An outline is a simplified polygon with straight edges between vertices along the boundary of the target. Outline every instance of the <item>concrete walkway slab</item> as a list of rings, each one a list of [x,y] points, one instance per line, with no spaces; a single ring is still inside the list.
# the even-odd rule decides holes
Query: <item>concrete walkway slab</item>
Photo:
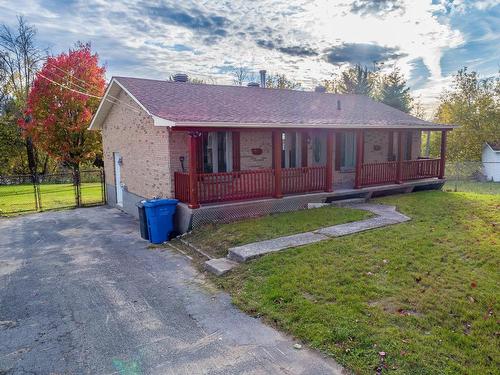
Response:
[[[306,232],[304,233],[281,237],[269,240],[257,242],[237,247],[230,248],[228,251],[228,258],[238,262],[245,262],[265,254],[278,251],[289,248],[313,243],[327,239],[327,237],[321,234],[312,232]]]
[[[366,203],[357,203],[357,200],[351,200],[342,206],[350,208],[364,210],[374,213],[377,216],[369,219],[326,227],[315,231],[309,232],[262,241],[231,248],[228,251],[227,258],[222,258],[210,260],[205,263],[208,270],[218,275],[222,275],[228,272],[238,264],[234,262],[246,262],[257,257],[270,253],[285,250],[291,248],[314,243],[334,237],[344,236],[364,231],[404,222],[412,219],[396,211],[396,206]],[[235,261],[229,264],[228,260]]]

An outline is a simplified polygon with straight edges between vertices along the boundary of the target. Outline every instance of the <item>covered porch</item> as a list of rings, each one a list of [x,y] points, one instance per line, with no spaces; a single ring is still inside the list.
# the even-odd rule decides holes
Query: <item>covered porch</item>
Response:
[[[240,133],[253,131],[252,129],[186,129],[189,154],[187,170],[174,172],[174,187],[175,197],[192,208],[198,208],[202,204],[210,204],[298,195],[309,193],[357,191],[362,192],[365,188],[401,185],[421,180],[442,180],[444,176],[446,149],[446,136],[448,129],[376,129],[376,133],[384,136],[384,146],[365,142],[367,132],[373,133],[373,129],[294,129],[295,135],[282,129],[274,129],[268,133],[272,146],[269,151],[272,157],[268,165],[263,164],[257,168],[247,169],[241,168]],[[441,153],[439,158],[415,157],[415,150],[411,151],[412,136],[408,137],[409,132],[416,132],[420,138],[421,131],[441,131]],[[207,140],[207,134],[222,130],[230,134],[224,141],[224,145],[216,139],[213,143],[213,156],[223,158],[228,154],[232,156],[223,169],[214,166],[208,170],[202,166],[207,164],[207,143],[211,147],[211,140]],[[383,160],[373,161],[372,153],[384,154]],[[339,183],[345,176],[349,176],[349,182]],[[256,154],[263,151],[256,148],[251,151]],[[420,141],[416,144],[420,147]]]

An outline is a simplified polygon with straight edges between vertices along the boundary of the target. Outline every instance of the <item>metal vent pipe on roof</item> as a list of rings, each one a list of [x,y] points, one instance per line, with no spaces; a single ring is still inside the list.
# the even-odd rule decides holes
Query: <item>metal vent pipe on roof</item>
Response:
[[[261,70],[259,71],[260,77],[260,87],[265,88],[266,86],[266,70]]]
[[[341,110],[341,101],[339,100],[337,100],[337,110]]]
[[[175,82],[187,82],[188,80],[188,75],[183,73],[178,73],[173,76],[174,83]]]

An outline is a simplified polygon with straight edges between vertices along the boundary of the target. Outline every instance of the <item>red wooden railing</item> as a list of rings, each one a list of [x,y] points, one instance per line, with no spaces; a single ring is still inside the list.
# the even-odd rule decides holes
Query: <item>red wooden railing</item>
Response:
[[[394,183],[397,177],[397,161],[390,161],[392,162],[387,162],[366,164],[362,165],[361,176],[361,186],[372,185]]]
[[[233,172],[217,173],[203,173],[197,175],[198,189],[198,198],[200,203],[205,203],[222,201],[237,200],[272,196],[274,192],[274,172],[271,168],[261,170],[253,170]]]
[[[189,174],[187,173],[179,172],[175,172],[174,175],[175,197],[177,199],[180,201],[185,202],[189,202],[190,197],[189,188]]]
[[[201,173],[196,175],[198,199],[199,203],[206,203],[267,197],[272,197],[275,193],[275,178],[273,169],[264,169],[260,170],[253,170],[233,172],[217,173]],[[325,189],[326,167],[306,167],[304,168],[294,168],[282,169],[282,173],[281,184],[283,193],[288,194],[319,191]],[[175,197],[181,201],[188,202],[190,197],[189,190],[189,173],[176,172],[174,175],[175,181]]]
[[[365,164],[362,166],[361,177],[361,185],[363,186],[384,184],[391,183],[397,183],[397,176],[398,162],[396,161],[389,162]],[[401,181],[406,181],[418,179],[439,177],[440,159],[420,159],[418,160],[414,160],[402,161],[401,176]]]
[[[402,179],[403,181],[419,179],[437,177],[439,176],[440,159],[421,159],[415,160],[404,161],[402,167]]]
[[[320,191],[325,189],[326,167],[322,166],[317,167],[311,167],[289,168],[282,169],[282,190],[283,194],[288,194],[308,192]]]

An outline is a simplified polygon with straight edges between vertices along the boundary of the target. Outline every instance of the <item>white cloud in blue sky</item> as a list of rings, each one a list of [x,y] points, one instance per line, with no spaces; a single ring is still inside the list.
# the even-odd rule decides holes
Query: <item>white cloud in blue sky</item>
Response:
[[[500,0],[352,0],[320,0],[202,1],[149,1],[75,0],[67,1],[45,0],[0,1],[0,22],[14,26],[16,15],[22,15],[38,28],[40,45],[55,53],[68,49],[77,41],[90,41],[108,67],[108,78],[112,75],[125,75],[164,79],[174,72],[181,71],[216,83],[231,83],[230,71],[233,67],[244,66],[255,71],[262,69],[283,73],[301,82],[305,88],[311,88],[322,80],[343,69],[347,64],[359,62],[370,65],[375,61],[384,63],[387,68],[396,64],[402,69],[415,93],[420,96],[426,105],[432,106],[442,89],[448,86],[452,74],[465,65],[487,77],[499,70],[500,61]]]

